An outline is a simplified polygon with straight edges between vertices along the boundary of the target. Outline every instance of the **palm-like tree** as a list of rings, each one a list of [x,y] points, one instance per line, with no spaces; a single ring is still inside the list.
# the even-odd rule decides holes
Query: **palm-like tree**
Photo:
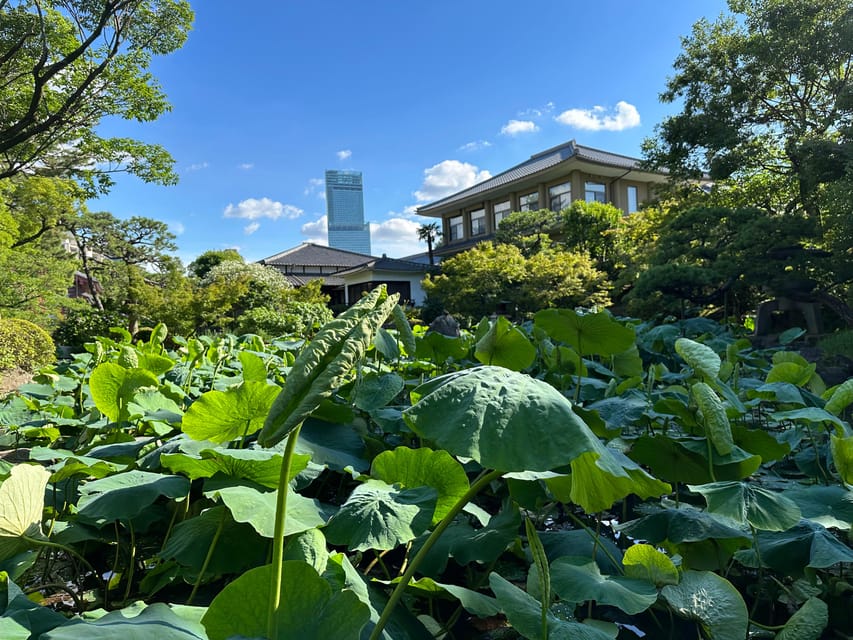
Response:
[[[433,244],[441,234],[438,224],[437,222],[430,223],[421,225],[418,229],[418,238],[427,242],[428,250],[429,264],[434,266]]]

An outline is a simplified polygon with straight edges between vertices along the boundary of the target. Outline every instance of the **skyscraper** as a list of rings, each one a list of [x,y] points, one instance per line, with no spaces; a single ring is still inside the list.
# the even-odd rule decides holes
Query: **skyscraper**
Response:
[[[364,222],[363,190],[362,173],[357,171],[326,170],[325,174],[329,247],[370,255],[371,251],[369,225]]]

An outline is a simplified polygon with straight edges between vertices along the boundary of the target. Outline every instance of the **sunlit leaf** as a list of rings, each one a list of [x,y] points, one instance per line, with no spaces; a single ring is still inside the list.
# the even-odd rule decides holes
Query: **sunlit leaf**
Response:
[[[527,368],[534,362],[537,350],[521,330],[514,326],[504,316],[498,316],[492,323],[485,335],[475,344],[475,358],[483,364],[499,366],[516,371],[520,371]]]
[[[284,605],[279,607],[277,624],[280,638],[314,638],[326,640],[358,640],[362,629],[369,620],[370,612],[353,592],[347,590],[334,592],[328,582],[318,575],[315,569],[306,563],[297,561],[284,561],[281,601]],[[267,612],[270,600],[271,564],[248,571],[229,584],[216,596],[202,619],[203,624],[210,640],[226,640],[233,637],[256,638],[267,637]]]
[[[609,356],[624,352],[631,348],[635,340],[634,330],[618,322],[606,311],[591,313],[579,313],[571,309],[545,309],[536,313],[534,317],[535,325],[541,328],[555,340],[569,344],[582,356],[590,355]]]
[[[467,476],[462,466],[445,451],[434,451],[425,447],[414,449],[406,447],[399,447],[391,451],[381,452],[372,462],[371,476],[390,484],[399,484],[406,488],[413,488],[421,486],[430,486],[437,491],[437,500],[433,517],[433,525],[441,520],[458,500],[467,492],[469,485]]]
[[[141,369],[128,369],[117,364],[107,362],[99,365],[93,370],[89,380],[89,385],[92,397],[98,410],[112,421],[117,422],[127,418],[127,404],[132,401],[138,390],[147,387],[157,387],[159,383],[158,378],[151,372]]]
[[[280,391],[279,387],[265,382],[246,381],[225,391],[211,390],[201,395],[189,408],[183,417],[181,429],[190,437],[196,440],[209,440],[213,442],[220,443],[253,434],[261,428],[273,402]]]
[[[633,578],[645,580],[658,587],[670,584],[677,584],[679,580],[679,574],[675,565],[669,557],[651,545],[638,543],[631,546],[626,550],[622,559],[626,575]]]
[[[693,370],[706,380],[715,380],[718,376],[720,371],[721,361],[720,357],[709,347],[705,345],[686,338],[680,338],[675,341],[675,350]]]
[[[716,451],[721,455],[731,454],[733,447],[733,439],[730,424],[724,407],[716,394],[710,386],[702,381],[691,386],[691,392],[703,416],[707,436],[711,441]]]
[[[19,464],[12,468],[9,477],[0,484],[0,560],[5,560],[21,552],[29,546],[24,538],[43,539],[41,524],[44,506],[44,493],[51,473],[39,465]]]

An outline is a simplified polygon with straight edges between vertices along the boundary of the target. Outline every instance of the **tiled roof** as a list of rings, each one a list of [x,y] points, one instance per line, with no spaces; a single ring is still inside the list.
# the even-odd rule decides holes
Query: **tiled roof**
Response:
[[[301,266],[326,266],[339,267],[343,269],[362,264],[374,258],[373,256],[310,243],[303,243],[298,246],[260,260],[259,263],[274,266],[296,265]]]
[[[424,273],[436,268],[422,263],[392,258],[384,257],[373,259],[351,268],[336,273],[336,275],[341,275],[355,273],[364,270],[405,272]]]
[[[627,169],[643,170],[641,160],[580,145],[572,140],[566,143],[536,154],[526,161],[473,186],[434,202],[417,208],[419,213],[428,211],[517,181],[544,171],[572,158]]]

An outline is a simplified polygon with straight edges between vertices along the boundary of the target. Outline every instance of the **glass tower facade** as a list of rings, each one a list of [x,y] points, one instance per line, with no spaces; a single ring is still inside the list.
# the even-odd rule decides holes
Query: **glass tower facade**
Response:
[[[371,250],[369,224],[364,223],[363,188],[362,173],[357,171],[326,170],[325,175],[329,247],[370,255]]]

